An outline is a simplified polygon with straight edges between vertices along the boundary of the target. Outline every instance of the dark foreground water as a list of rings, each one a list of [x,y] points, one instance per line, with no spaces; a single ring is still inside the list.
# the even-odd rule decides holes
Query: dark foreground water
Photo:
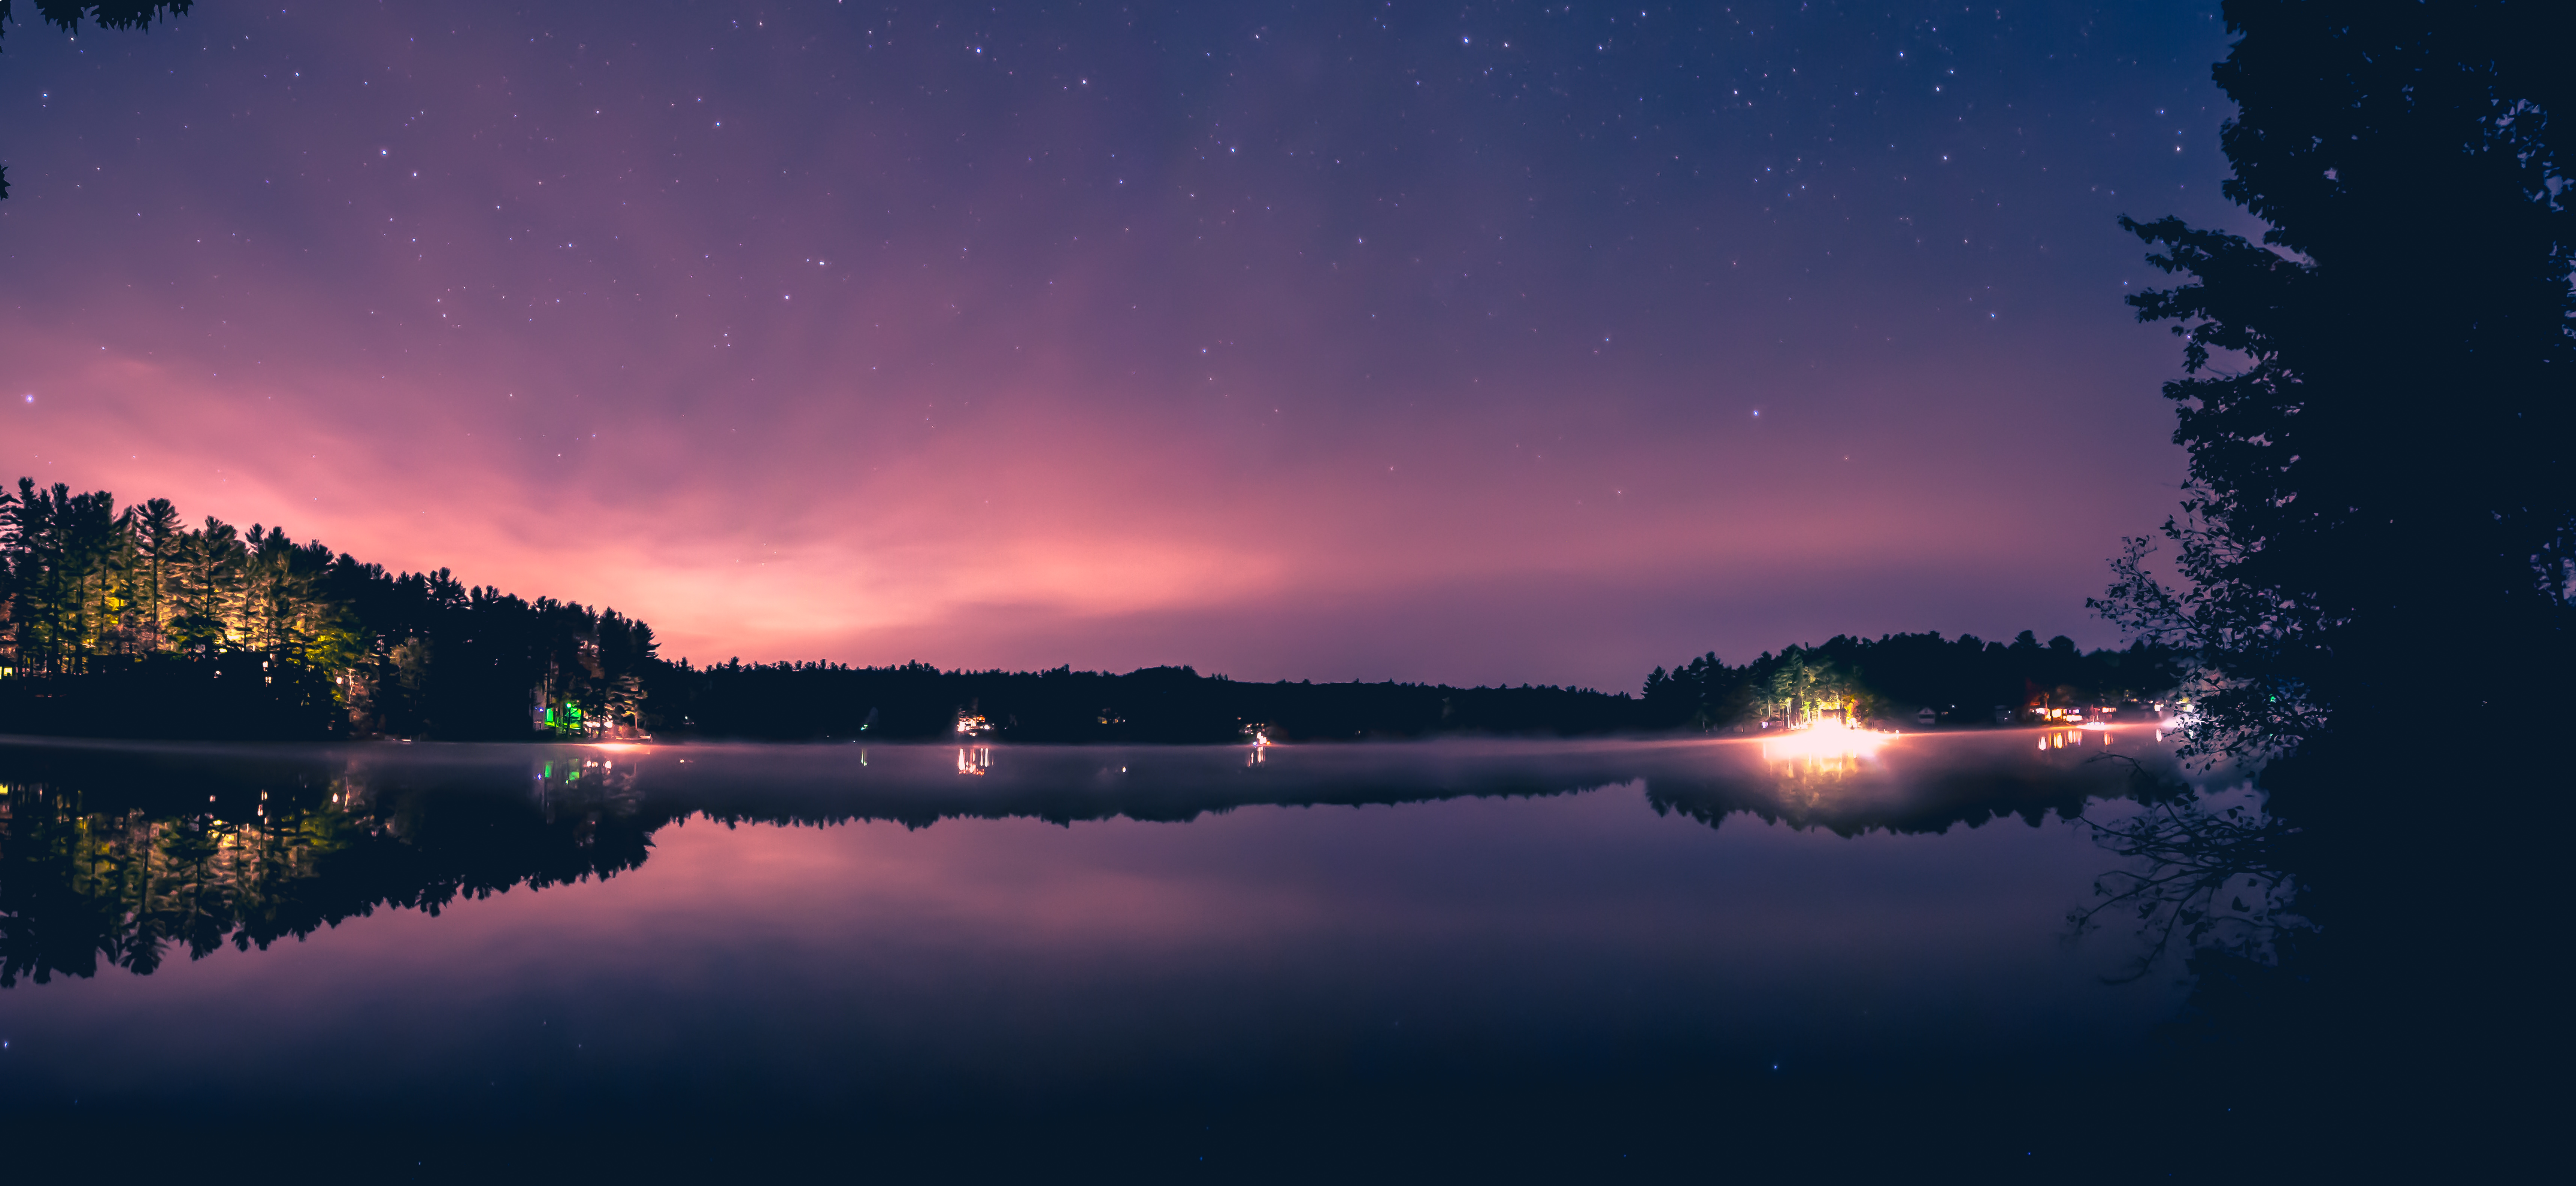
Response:
[[[2161,1167],[2164,1143],[2131,1130],[2187,988],[2177,948],[2144,964],[2138,924],[2071,933],[2103,873],[2133,867],[2072,818],[2131,819],[2142,775],[2173,770],[2150,731],[1905,735],[1871,753],[1767,751],[1762,742],[1472,743],[1248,749],[664,746],[231,748],[0,743],[0,1104],[15,1151],[92,1167],[163,1155],[249,1157],[271,1176],[471,1178],[500,1174],[700,1177],[757,1166],[914,1178],[1057,1169],[1151,1177],[1574,1176],[1904,1164],[2026,1176]],[[2235,1087],[2203,1084],[2155,1106],[2224,1127]]]

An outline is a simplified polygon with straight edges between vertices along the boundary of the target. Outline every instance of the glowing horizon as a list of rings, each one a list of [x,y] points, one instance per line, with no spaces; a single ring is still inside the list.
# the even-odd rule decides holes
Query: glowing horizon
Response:
[[[2214,158],[2065,148],[2058,172],[1952,151],[1997,129],[1899,105],[1867,118],[1900,148],[1859,167],[1759,108],[1716,110],[1690,88],[1648,96],[1660,131],[1619,147],[1562,132],[1476,86],[1521,58],[1369,63],[1307,79],[1270,51],[1331,37],[1322,17],[1297,17],[1202,78],[1129,33],[1071,23],[980,35],[981,56],[878,37],[848,12],[772,13],[752,32],[684,13],[417,14],[385,9],[260,14],[216,6],[139,37],[13,38],[0,96],[19,104],[0,228],[21,296],[0,308],[7,472],[289,531],[376,564],[616,609],[652,623],[668,657],[1120,670],[1171,662],[1241,677],[1565,683],[1632,691],[1646,669],[1715,648],[1735,663],[1795,641],[1902,630],[2113,637],[2081,609],[2118,537],[2163,515],[2179,465],[2155,382],[2172,368],[2168,343],[2129,324],[2120,281],[2141,271],[2096,177],[2195,199]],[[1691,52],[1759,72],[1773,43],[1711,34]],[[2180,68],[2120,84],[2119,102],[2211,89]],[[1563,100],[1623,120],[1639,99],[1615,85]],[[2051,197],[2047,214],[1990,208],[1995,191]],[[1825,72],[1861,91],[1902,81],[1853,65]],[[223,117],[209,94],[242,96],[257,118]]]

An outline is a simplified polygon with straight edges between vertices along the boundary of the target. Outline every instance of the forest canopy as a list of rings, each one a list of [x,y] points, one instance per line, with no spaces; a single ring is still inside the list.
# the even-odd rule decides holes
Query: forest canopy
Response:
[[[283,527],[254,524],[245,531],[211,516],[190,527],[166,498],[120,507],[109,492],[78,493],[21,478],[15,493],[0,493],[0,675],[7,677],[11,730],[133,736],[300,737],[350,734],[483,740],[640,727],[643,673],[657,658],[651,627],[606,609],[464,585],[447,570],[396,574],[315,541],[296,543]]]
[[[2082,652],[2064,635],[2042,642],[2025,630],[2010,644],[1985,641],[1967,633],[1950,640],[1935,632],[1884,635],[1875,640],[1839,635],[1818,646],[1792,646],[1776,654],[1767,652],[1741,667],[1728,667],[1711,652],[1669,671],[1658,667],[1646,679],[1640,712],[1648,727],[1718,729],[1753,722],[1795,728],[1829,718],[1858,723],[1889,719],[1912,725],[1927,708],[1940,724],[2014,723],[2045,718],[2048,710],[2118,708],[2125,704],[2170,698],[2184,670],[2176,652],[2153,644],[2139,643],[2126,650]]]

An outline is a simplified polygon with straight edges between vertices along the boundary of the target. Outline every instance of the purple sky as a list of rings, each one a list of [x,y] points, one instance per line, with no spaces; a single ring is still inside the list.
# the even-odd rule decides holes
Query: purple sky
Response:
[[[2084,608],[2120,538],[2161,521],[2182,470],[2157,384],[2176,370],[2177,344],[2119,303],[2155,277],[2115,214],[2244,225],[2218,196],[2215,5],[1178,5],[559,2],[539,5],[209,1],[149,34],[10,29],[0,61],[0,148],[14,191],[0,206],[0,460],[17,474],[287,529],[373,561],[630,611],[655,624],[670,657],[1122,668],[1169,661],[1248,678],[1573,682],[1632,689],[1647,668],[1713,649],[1729,661],[1838,632],[2032,630],[2117,642]]]

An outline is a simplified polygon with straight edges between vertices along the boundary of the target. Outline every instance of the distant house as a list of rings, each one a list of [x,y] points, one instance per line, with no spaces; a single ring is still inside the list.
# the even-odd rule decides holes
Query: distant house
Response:
[[[532,727],[537,730],[557,735],[582,735],[597,727],[597,723],[587,721],[578,704],[569,700],[559,704],[550,704],[540,698],[531,708]]]

